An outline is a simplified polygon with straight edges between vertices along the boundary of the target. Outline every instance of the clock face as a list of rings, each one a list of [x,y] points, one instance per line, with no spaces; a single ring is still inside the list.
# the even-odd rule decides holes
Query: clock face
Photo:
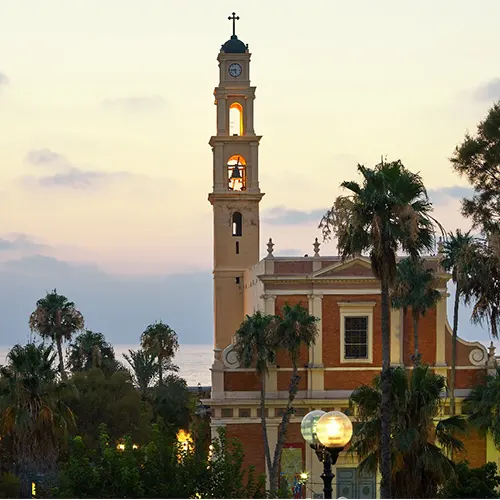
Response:
[[[229,66],[228,71],[230,75],[230,76],[235,77],[235,78],[240,76],[242,72],[242,68],[240,64],[236,63],[233,63]]]

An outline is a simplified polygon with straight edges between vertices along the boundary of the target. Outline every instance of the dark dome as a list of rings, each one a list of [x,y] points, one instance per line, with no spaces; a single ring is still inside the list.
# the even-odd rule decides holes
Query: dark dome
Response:
[[[242,41],[238,39],[236,35],[232,35],[230,39],[226,43],[222,45],[222,51],[226,53],[245,53],[247,49],[247,47]]]

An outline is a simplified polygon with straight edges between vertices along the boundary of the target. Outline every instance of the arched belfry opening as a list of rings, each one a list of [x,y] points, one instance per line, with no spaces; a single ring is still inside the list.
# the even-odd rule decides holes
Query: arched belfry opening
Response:
[[[234,155],[229,158],[227,163],[228,179],[228,189],[231,191],[245,191],[246,189],[247,178],[246,165],[246,161],[242,156],[238,155]]]
[[[243,223],[242,214],[239,212],[234,212],[232,216],[232,235],[235,236],[242,236],[242,221]]]
[[[229,110],[229,131],[231,136],[242,136],[244,132],[243,129],[243,108],[241,104],[237,102],[235,102],[230,105]]]

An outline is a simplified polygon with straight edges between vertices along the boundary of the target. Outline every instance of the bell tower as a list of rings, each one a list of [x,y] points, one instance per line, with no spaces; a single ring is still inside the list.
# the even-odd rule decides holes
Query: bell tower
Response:
[[[259,262],[259,203],[264,194],[260,192],[258,172],[258,149],[261,136],[256,135],[254,129],[254,110],[255,88],[250,85],[250,54],[248,48],[236,35],[235,24],[239,18],[234,13],[228,18],[233,23],[233,35],[222,46],[217,59],[219,63],[219,83],[214,91],[216,110],[216,133],[209,141],[213,154],[213,189],[209,196],[209,200],[213,207],[214,227],[214,291],[215,345],[222,349],[231,344],[232,337],[244,318],[243,281],[244,271]]]

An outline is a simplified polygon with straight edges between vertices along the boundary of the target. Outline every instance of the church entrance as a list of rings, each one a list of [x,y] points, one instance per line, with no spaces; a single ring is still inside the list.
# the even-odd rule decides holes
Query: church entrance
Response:
[[[375,474],[360,473],[356,468],[337,468],[336,473],[337,491],[336,498],[343,497],[349,499],[376,499],[376,478]]]

